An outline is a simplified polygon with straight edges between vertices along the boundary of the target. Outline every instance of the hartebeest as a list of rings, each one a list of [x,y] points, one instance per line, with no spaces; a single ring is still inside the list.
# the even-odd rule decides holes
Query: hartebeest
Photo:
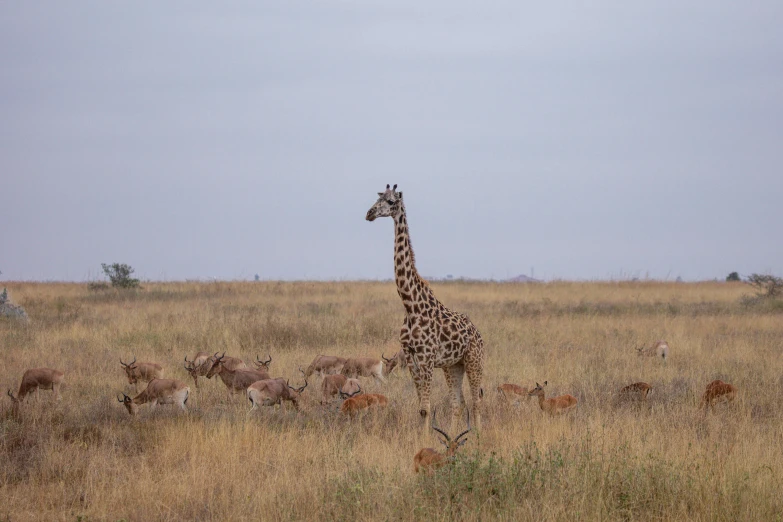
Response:
[[[497,387],[498,397],[502,400],[509,404],[520,401],[529,397],[528,392],[533,389],[514,384],[507,383]]]
[[[640,401],[645,402],[648,396],[652,391],[653,387],[649,384],[645,382],[636,382],[623,387],[619,390],[618,397],[619,401]]]
[[[129,384],[134,385],[135,389],[138,390],[138,382],[149,382],[153,380],[162,378],[164,374],[164,369],[160,364],[147,362],[136,362],[135,356],[134,359],[131,363],[124,363],[120,357],[120,362],[127,376]]]
[[[641,356],[654,357],[659,357],[666,361],[669,351],[669,346],[667,342],[663,340],[659,340],[651,346],[647,347],[636,347],[637,355]]]
[[[378,381],[385,382],[383,371],[383,362],[379,359],[360,357],[358,358],[350,358],[346,360],[342,367],[341,374],[349,378],[366,377],[373,377]]]
[[[339,374],[341,371],[346,360],[346,358],[338,357],[334,356],[318,355],[314,359],[305,372],[305,377],[308,378],[316,372],[321,378],[325,375]]]
[[[291,387],[287,380],[281,378],[256,381],[247,388],[247,396],[252,405],[250,412],[260,406],[272,406],[276,404],[282,404],[282,401],[290,401],[297,411],[299,408],[299,398],[308,384],[307,379],[305,379],[305,384],[299,388]]]
[[[229,395],[232,393],[243,393],[253,383],[260,380],[266,380],[271,378],[268,372],[264,370],[236,369],[230,369],[226,363],[226,358],[224,354],[222,357],[213,358],[213,365],[207,375],[208,379],[217,374],[227,388]]]
[[[375,407],[380,408],[385,408],[388,404],[388,400],[386,396],[379,394],[366,394],[358,395],[363,392],[360,387],[357,391],[351,394],[347,394],[340,392],[340,398],[344,400],[339,410],[344,414],[348,414],[351,419],[358,413],[363,410]]]
[[[189,362],[186,355],[185,358],[184,367],[194,380],[196,388],[199,389],[198,381],[198,377],[205,377],[211,368],[212,366],[212,360],[210,354],[202,351],[197,353],[195,358]]]
[[[183,411],[187,411],[185,406],[191,389],[182,381],[171,379],[153,379],[142,392],[132,399],[123,393],[123,397],[118,399],[127,409],[131,415],[137,415],[139,406],[150,402],[150,408],[154,408],[157,404],[177,404]]]
[[[63,372],[55,369],[43,368],[27,369],[23,374],[17,397],[15,397],[9,388],[7,393],[16,408],[24,400],[26,396],[35,390],[37,398],[40,389],[51,390],[56,401],[62,398],[59,392],[60,387],[63,382],[64,376]]]
[[[541,410],[552,415],[559,415],[567,412],[575,408],[578,401],[574,396],[568,394],[548,399],[545,398],[545,393],[544,388],[548,383],[546,380],[543,386],[536,382],[536,387],[527,394],[530,396],[537,396]]]
[[[468,439],[460,440],[471,431],[470,420],[470,416],[468,411],[467,425],[467,429],[461,433],[453,440],[449,437],[447,433],[438,428],[433,424],[432,428],[443,437],[438,439],[447,448],[443,453],[439,452],[433,448],[422,448],[414,457],[414,469],[416,473],[423,471],[431,471],[439,468],[443,466],[448,462],[454,459],[457,449],[466,443]],[[435,420],[435,408],[431,419]]]
[[[738,389],[734,386],[721,380],[714,380],[708,384],[700,402],[699,409],[704,408],[705,414],[706,414],[708,408],[714,412],[714,407],[715,403],[723,402],[730,403],[734,401]]]
[[[327,405],[334,396],[341,392],[348,395],[352,395],[358,390],[360,390],[360,382],[356,379],[349,379],[341,374],[336,374],[332,375],[326,375],[322,381],[321,392],[322,396],[321,405]]]

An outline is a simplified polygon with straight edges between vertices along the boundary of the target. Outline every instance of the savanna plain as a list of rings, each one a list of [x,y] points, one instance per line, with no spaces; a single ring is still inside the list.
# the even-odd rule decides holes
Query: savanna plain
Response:
[[[288,405],[262,408],[251,413],[245,396],[228,397],[220,379],[202,380],[197,390],[182,363],[200,350],[251,359],[273,356],[270,373],[303,385],[299,367],[306,367],[317,354],[378,357],[395,353],[404,313],[393,282],[145,283],[142,290],[90,292],[86,284],[7,283],[10,295],[31,316],[28,324],[1,318],[0,413],[0,520],[594,520],[780,520],[783,515],[783,307],[779,302],[748,299],[751,289],[741,283],[662,283],[648,282],[513,284],[456,282],[432,284],[445,306],[468,314],[484,338],[486,353],[482,430],[472,430],[452,463],[431,474],[413,473],[413,456],[422,446],[440,447],[434,434],[421,441],[416,393],[407,370],[398,369],[383,383],[363,378],[364,389],[389,397],[389,407],[351,420],[320,403],[320,379],[312,377],[298,412]],[[121,391],[132,395],[119,359],[162,363],[168,378],[180,379],[191,387],[187,414],[173,406],[143,407],[135,418],[116,399]],[[535,399],[505,405],[495,390],[503,382],[528,386],[547,380],[547,396],[570,394],[579,400],[577,409],[554,419],[541,412]],[[28,398],[15,415],[5,389],[16,391],[25,368],[54,367],[66,373],[60,402],[47,390]],[[707,413],[697,408],[706,383],[719,378],[738,387],[737,400]],[[646,405],[617,403],[617,389],[640,380],[654,386]],[[449,402],[442,372],[435,373],[433,399],[439,426],[449,428]],[[637,356],[634,349],[663,338],[670,344],[669,360]]]

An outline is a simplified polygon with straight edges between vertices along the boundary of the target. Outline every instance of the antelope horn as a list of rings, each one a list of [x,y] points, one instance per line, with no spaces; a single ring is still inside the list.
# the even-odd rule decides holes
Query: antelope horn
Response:
[[[129,362],[128,366],[133,366],[136,362],[136,358],[134,355],[134,359],[130,364]]]
[[[455,438],[455,442],[457,441],[471,431],[470,420],[470,413],[468,410],[467,417],[467,423],[468,429],[461,433]]]
[[[394,359],[387,358],[385,357],[385,353],[382,353],[382,359],[387,362],[390,362]]]
[[[128,365],[129,364],[124,363],[121,358],[119,359],[122,366],[127,367]]]
[[[451,442],[451,438],[442,430],[438,428],[434,425],[436,409],[435,407],[432,412],[432,417],[433,421],[432,425],[432,429],[443,435],[448,442]]]
[[[267,365],[271,363],[272,359],[271,354],[268,354],[268,358],[269,357],[267,361],[264,361],[264,364]]]
[[[124,402],[123,398],[120,398],[118,395],[118,402],[122,403],[123,402]]]
[[[305,382],[306,380],[306,374],[301,368],[301,367],[298,368],[299,370],[305,378]]]
[[[303,386],[297,390],[298,393],[302,393],[306,387],[307,387],[308,383],[307,379],[305,377],[305,382],[304,386]]]

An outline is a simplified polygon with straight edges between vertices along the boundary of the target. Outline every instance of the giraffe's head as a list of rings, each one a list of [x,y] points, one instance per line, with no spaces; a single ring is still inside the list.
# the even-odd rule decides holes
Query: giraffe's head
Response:
[[[378,193],[379,197],[375,204],[367,211],[366,218],[367,221],[373,221],[379,217],[394,217],[399,213],[402,203],[402,192],[396,192],[397,184],[392,189],[387,183],[386,191]]]

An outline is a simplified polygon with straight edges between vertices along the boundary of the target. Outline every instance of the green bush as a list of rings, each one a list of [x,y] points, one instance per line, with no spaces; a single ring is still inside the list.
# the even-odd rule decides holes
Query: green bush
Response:
[[[140,288],[140,280],[131,277],[131,275],[135,270],[127,264],[114,263],[110,265],[103,263],[101,265],[105,275],[110,279],[112,287],[125,289]]]

